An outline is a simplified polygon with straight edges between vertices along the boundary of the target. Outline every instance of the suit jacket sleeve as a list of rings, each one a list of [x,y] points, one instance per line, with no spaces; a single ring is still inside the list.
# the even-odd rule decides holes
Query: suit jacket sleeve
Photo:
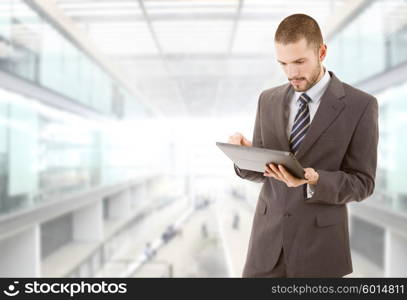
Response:
[[[338,205],[345,204],[352,201],[362,201],[373,193],[375,185],[375,178],[377,162],[378,130],[378,104],[376,98],[371,98],[360,118],[355,130],[339,171],[332,171],[316,170],[320,176],[313,195],[311,198],[305,199],[305,203],[316,203]]]
[[[261,125],[260,112],[261,100],[264,93],[263,92],[260,96],[258,101],[256,117],[255,122],[253,136],[252,141],[252,145],[255,147],[263,148],[263,145],[261,132],[261,128],[260,123]],[[258,172],[254,171],[241,169],[236,166],[236,164],[234,164],[234,168],[237,175],[242,178],[245,179],[255,182],[264,182],[266,181],[266,177],[264,176],[262,172]]]

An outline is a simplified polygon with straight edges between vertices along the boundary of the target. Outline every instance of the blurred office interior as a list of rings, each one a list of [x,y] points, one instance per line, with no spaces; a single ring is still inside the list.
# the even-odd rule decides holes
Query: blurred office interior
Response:
[[[354,271],[349,277],[407,277],[407,165],[405,132],[407,125],[407,1],[403,0],[144,0],[1,0],[0,5],[0,277],[240,277],[245,259],[251,226],[260,185],[237,178],[231,162],[215,145],[216,140],[225,142],[236,130],[251,139],[258,96],[261,91],[287,81],[274,56],[273,40],[276,27],[283,18],[294,13],[305,13],[314,17],[320,24],[329,51],[324,65],[342,80],[376,96],[380,106],[380,138],[376,190],[369,199],[349,205],[351,242]]]

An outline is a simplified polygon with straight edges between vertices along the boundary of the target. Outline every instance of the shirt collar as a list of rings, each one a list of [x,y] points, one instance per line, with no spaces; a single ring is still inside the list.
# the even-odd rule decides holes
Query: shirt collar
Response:
[[[305,92],[311,99],[311,103],[312,102],[318,103],[328,84],[330,80],[330,76],[328,71],[327,71],[325,67],[324,68],[324,74],[323,76],[316,84],[306,91],[303,92],[299,92],[295,91],[295,99],[297,99],[297,103],[298,103],[300,95]]]

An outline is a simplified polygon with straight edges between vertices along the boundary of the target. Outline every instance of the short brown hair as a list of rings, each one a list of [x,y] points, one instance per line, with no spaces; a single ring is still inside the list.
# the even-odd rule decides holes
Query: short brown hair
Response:
[[[323,45],[323,39],[321,31],[319,26],[317,22],[311,17],[305,14],[294,14],[285,18],[279,25],[276,31],[274,41],[278,43],[287,44],[297,42],[304,37],[308,45],[313,45],[317,50],[322,43]]]

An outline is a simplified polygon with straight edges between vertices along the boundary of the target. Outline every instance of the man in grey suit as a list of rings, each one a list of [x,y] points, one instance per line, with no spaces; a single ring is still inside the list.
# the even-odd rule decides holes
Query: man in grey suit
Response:
[[[341,81],[331,72],[326,70],[322,64],[327,52],[318,24],[312,17],[302,14],[295,14],[284,19],[278,27],[275,36],[276,56],[290,82],[264,91],[259,98],[252,142],[239,133],[230,136],[228,143],[287,151],[291,151],[305,168],[305,179],[294,178],[282,165],[266,165],[264,173],[240,169],[235,165],[235,171],[241,178],[263,183],[256,206],[243,277],[341,277],[352,272],[352,265],[349,242],[347,202],[364,200],[374,192],[377,158],[378,132],[378,103],[374,97]]]

